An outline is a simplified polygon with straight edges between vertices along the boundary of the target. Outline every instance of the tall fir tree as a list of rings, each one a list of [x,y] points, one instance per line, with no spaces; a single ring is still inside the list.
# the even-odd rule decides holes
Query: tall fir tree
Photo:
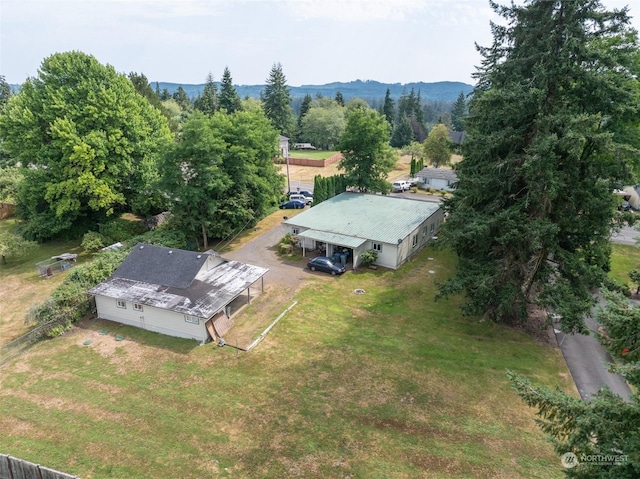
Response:
[[[212,74],[211,71],[207,76],[202,94],[198,96],[194,102],[194,108],[211,117],[220,108],[217,87]]]
[[[308,92],[303,98],[300,107],[300,112],[297,121],[297,136],[298,140],[310,141],[304,137],[303,132],[302,124],[305,116],[308,112],[310,108],[312,103],[312,98]]]
[[[453,131],[464,131],[463,119],[466,113],[467,107],[465,96],[463,92],[461,92],[452,106],[451,113],[451,119],[452,127]]]
[[[381,112],[387,121],[392,127],[394,126],[395,108],[394,102],[390,94],[390,90],[391,89],[387,88]]]
[[[465,311],[512,323],[526,320],[528,307],[534,303],[556,311],[562,319],[561,327],[565,332],[586,331],[583,318],[594,302],[591,291],[602,283],[609,266],[611,229],[616,215],[613,189],[632,179],[628,176],[637,151],[629,131],[637,132],[639,107],[638,44],[636,32],[629,28],[627,11],[606,12],[597,0],[532,0],[521,6],[492,6],[505,20],[505,25],[493,25],[493,46],[479,49],[483,58],[465,126],[467,134],[463,148],[464,160],[457,164],[458,185],[452,198],[444,203],[449,220],[443,225],[441,238],[455,250],[459,258],[456,275],[441,286],[440,295],[466,292]]]
[[[265,113],[272,123],[275,128],[283,135],[288,137],[292,136],[294,121],[294,116],[291,104],[291,99],[290,90],[286,82],[286,78],[284,74],[280,62],[273,65],[266,83],[265,88],[261,95]]]
[[[226,110],[230,114],[235,112],[241,109],[241,100],[234,86],[230,71],[228,67],[225,67],[222,78],[220,87],[219,104],[220,108]]]

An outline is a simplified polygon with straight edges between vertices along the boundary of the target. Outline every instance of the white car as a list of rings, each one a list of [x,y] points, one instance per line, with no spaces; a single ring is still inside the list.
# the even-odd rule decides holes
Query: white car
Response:
[[[407,181],[403,180],[399,180],[392,183],[392,187],[394,192],[402,192],[407,191],[411,188],[411,184]]]

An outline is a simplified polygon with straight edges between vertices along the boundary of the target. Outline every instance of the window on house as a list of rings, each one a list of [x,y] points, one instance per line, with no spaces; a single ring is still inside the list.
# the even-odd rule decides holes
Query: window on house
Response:
[[[143,305],[137,303],[133,303],[133,309],[136,311],[143,311]]]
[[[427,233],[427,229],[426,225],[423,229],[423,237],[426,237]]]
[[[293,227],[292,228],[292,234],[294,235],[298,235],[300,232],[299,228]]]
[[[378,252],[381,252],[382,250],[382,245],[383,244],[379,243],[372,242],[372,249]]]
[[[418,235],[414,235],[412,239],[412,246],[415,247],[418,245]]]
[[[116,304],[118,308],[125,309],[126,309],[126,301],[120,300],[116,300]]]
[[[186,322],[194,324],[199,324],[199,318],[191,316],[186,315],[184,316],[185,322]]]
[[[435,225],[433,222],[431,225],[431,233],[433,233],[435,229]]]

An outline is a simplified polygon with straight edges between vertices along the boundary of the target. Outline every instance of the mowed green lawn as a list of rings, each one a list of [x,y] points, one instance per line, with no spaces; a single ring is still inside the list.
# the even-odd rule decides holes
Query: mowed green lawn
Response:
[[[539,343],[518,330],[461,316],[454,301],[434,302],[435,281],[449,275],[455,260],[449,253],[427,249],[398,272],[366,269],[339,277],[308,275],[310,284],[298,293],[298,304],[276,326],[261,344],[249,353],[181,340],[101,321],[89,321],[66,335],[40,344],[0,369],[0,452],[87,478],[290,478],[563,478],[561,463],[534,422],[535,416],[511,390],[505,376],[506,367],[531,377],[536,384],[573,389],[560,351]],[[353,294],[360,287],[366,294]]]
[[[340,152],[338,151],[312,150],[289,150],[289,158],[303,158],[319,160],[323,160],[335,155]]]

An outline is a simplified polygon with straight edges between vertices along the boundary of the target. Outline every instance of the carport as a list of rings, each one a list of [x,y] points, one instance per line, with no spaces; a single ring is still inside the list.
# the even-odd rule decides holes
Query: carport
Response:
[[[323,231],[309,229],[296,235],[300,238],[304,238],[301,242],[303,251],[303,256],[306,256],[306,251],[307,239],[312,241],[325,243],[325,256],[331,257],[335,251],[335,247],[340,247],[352,249],[353,270],[357,267],[360,254],[364,250],[364,246],[368,240],[356,237]]]

